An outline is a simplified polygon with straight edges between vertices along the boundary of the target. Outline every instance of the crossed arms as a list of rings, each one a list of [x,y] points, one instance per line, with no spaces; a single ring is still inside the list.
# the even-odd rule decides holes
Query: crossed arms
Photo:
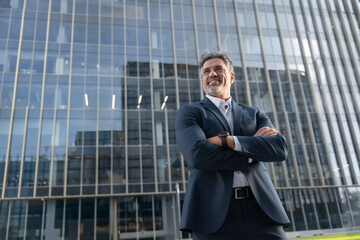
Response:
[[[219,137],[215,136],[207,138],[204,130],[201,125],[203,117],[199,108],[191,106],[187,106],[179,109],[176,120],[176,135],[178,146],[186,161],[190,167],[209,171],[229,171],[240,170],[243,162],[251,158],[256,161],[274,162],[286,160],[287,154],[287,144],[285,138],[273,128],[271,122],[265,114],[259,111],[257,118],[257,129],[253,136],[228,136],[228,144],[230,148],[227,149],[221,148],[221,141]],[[236,137],[241,145],[242,151],[236,151],[229,149],[234,147],[234,141],[233,137]]]
[[[276,129],[266,126],[261,128],[253,135],[254,137],[261,136],[273,136],[278,134],[278,132]],[[221,139],[217,136],[213,136],[215,137],[206,138],[209,142],[221,147],[222,145]],[[235,144],[234,137],[232,136],[227,136],[227,140],[228,146],[230,149],[234,149],[235,148]]]

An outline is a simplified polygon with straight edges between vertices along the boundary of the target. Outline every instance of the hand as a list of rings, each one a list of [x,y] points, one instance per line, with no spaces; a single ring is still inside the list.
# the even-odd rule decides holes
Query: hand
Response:
[[[278,133],[278,131],[276,129],[272,128],[265,126],[267,127],[263,127],[257,131],[254,135],[254,137],[259,136],[270,136],[277,135]]]
[[[217,136],[212,137],[206,139],[209,141],[209,142],[221,147],[222,145],[221,138]]]
[[[219,136],[216,136],[208,138],[207,139],[209,142],[214,144],[220,147],[222,147],[222,142],[220,137]],[[227,140],[228,146],[230,149],[234,149],[235,147],[235,142],[233,136],[227,136]]]

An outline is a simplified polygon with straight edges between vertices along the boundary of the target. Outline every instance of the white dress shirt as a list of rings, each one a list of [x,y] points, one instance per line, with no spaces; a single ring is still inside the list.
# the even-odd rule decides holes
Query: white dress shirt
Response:
[[[234,126],[234,125],[231,102],[232,98],[231,97],[226,101],[222,99],[207,95],[205,96],[219,108],[220,112],[222,112],[228,122],[232,132],[233,132]],[[247,180],[245,175],[240,171],[234,171],[233,187],[240,187],[249,186],[249,184]],[[242,151],[242,149],[241,145],[239,141],[236,137],[234,137],[235,145],[234,151]],[[250,163],[252,159],[249,159]]]

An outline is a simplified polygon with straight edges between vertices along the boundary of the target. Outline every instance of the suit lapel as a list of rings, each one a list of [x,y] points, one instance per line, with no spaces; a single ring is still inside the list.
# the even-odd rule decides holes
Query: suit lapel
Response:
[[[242,113],[242,109],[240,105],[238,105],[233,99],[232,104],[232,112],[233,116],[234,132],[233,134],[236,135],[241,135],[241,129]]]
[[[228,122],[224,116],[220,111],[215,104],[214,104],[206,97],[200,101],[201,104],[215,115],[221,123],[226,130],[228,132],[232,134],[231,131],[231,129],[228,123]]]

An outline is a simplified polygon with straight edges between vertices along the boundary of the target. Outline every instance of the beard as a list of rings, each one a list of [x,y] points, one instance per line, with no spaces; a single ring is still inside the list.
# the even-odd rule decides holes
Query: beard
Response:
[[[213,81],[214,80],[218,82],[218,84],[210,85],[206,85],[206,91],[208,95],[215,97],[221,94],[223,90],[223,82],[222,80],[218,78],[213,78],[215,79],[210,79],[209,82]]]
[[[208,94],[211,96],[215,97],[221,94],[222,90],[221,92],[221,86],[217,85],[215,85],[209,86],[209,84],[206,88]]]

